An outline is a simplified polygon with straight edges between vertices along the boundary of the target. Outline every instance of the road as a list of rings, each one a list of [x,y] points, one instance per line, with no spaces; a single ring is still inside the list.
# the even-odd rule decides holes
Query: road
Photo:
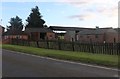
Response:
[[[66,62],[54,59],[52,59],[44,57],[30,55],[22,53],[16,52],[5,50],[3,48],[2,53],[2,67],[3,71],[2,73],[3,77],[117,77],[118,75],[118,70],[116,70],[109,68],[111,69],[107,68],[109,69],[102,67],[104,68],[100,67],[96,67],[92,66],[94,67],[88,65],[84,65],[77,63]]]

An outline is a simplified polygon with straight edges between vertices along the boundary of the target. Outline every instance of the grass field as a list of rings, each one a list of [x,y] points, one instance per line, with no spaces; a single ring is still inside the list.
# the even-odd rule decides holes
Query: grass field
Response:
[[[118,66],[120,67],[119,63],[118,65],[118,60],[119,56],[115,55],[110,55],[96,54],[81,52],[64,51],[57,50],[45,49],[41,48],[29,47],[25,46],[11,45],[4,44],[3,46],[2,44],[2,48],[5,49],[16,51],[27,53],[32,54],[43,56],[54,58],[66,60],[68,60],[80,62],[89,63],[101,65],[112,67],[118,67]]]

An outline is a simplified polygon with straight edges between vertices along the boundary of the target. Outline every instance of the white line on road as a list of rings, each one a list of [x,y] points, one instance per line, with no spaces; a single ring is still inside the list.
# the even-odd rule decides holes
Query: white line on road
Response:
[[[10,52],[22,54],[32,56],[41,58],[48,59],[56,61],[64,62],[73,64],[77,64],[86,66],[90,67],[99,68],[103,69],[116,71],[120,71],[119,69],[111,68],[106,67],[98,66],[87,64],[81,63],[70,61],[57,59],[52,58],[48,57],[39,56],[37,55],[29,54],[21,52],[11,51],[12,50],[7,50],[5,51],[10,51]],[[4,48],[4,50],[5,50],[5,49]]]

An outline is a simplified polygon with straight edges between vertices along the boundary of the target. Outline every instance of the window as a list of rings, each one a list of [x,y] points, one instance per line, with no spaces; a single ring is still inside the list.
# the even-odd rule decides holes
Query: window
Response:
[[[52,37],[52,35],[48,36],[51,37]]]
[[[40,33],[40,39],[41,39],[45,40],[46,34],[47,33]]]

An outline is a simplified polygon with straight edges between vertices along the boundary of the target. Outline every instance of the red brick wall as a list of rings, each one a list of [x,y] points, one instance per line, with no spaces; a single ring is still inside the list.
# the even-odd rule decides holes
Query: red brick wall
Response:
[[[71,41],[71,39],[69,35],[65,34],[64,36],[64,40],[69,41]]]
[[[8,35],[9,36],[4,36],[3,40],[4,39],[13,39],[11,38],[15,39],[14,38],[23,39],[27,40],[28,39],[28,35]],[[19,38],[17,37],[19,36]]]
[[[108,43],[114,43],[114,38],[117,43],[118,41],[118,35],[115,33],[107,33],[107,35],[106,33],[104,37],[104,34],[99,35],[98,34],[96,39],[96,35],[79,35],[79,41],[83,43],[89,43],[90,42],[90,38],[92,42],[99,43],[104,43],[104,38],[105,40],[105,42]]]
[[[114,38],[116,43],[117,41],[118,43],[118,34],[114,33],[107,33],[106,36],[106,42],[109,43],[114,43]]]
[[[48,32],[47,34],[48,40],[54,40],[55,38],[55,33]]]

